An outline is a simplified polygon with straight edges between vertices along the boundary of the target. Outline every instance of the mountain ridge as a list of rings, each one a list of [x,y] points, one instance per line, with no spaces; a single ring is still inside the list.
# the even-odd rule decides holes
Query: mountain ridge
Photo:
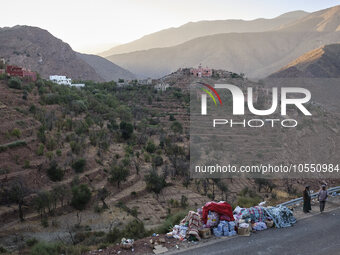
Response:
[[[185,67],[196,66],[200,64],[206,65],[212,68],[230,70],[237,73],[245,73],[248,77],[257,79],[266,77],[280,68],[286,65],[307,51],[320,47],[325,44],[340,43],[340,31],[332,29],[326,29],[321,32],[312,26],[317,25],[313,22],[307,24],[311,27],[301,30],[287,27],[276,30],[263,32],[241,33],[226,33],[199,37],[176,46],[164,48],[159,48],[109,56],[107,59],[131,71],[137,75],[142,75],[153,77],[160,77],[181,67]],[[336,19],[340,13],[340,7],[337,6],[333,9],[331,8],[312,13],[300,19],[304,25],[306,20],[316,20],[318,16],[329,17],[323,24],[327,28],[327,22],[340,25],[340,19]],[[295,26],[299,27],[301,23],[296,23]]]
[[[278,71],[270,75],[269,78],[296,78],[300,77],[321,78],[340,78],[340,44],[329,44],[315,49],[304,54],[293,61]]]
[[[255,32],[271,30],[275,28],[279,28],[283,25],[291,22],[308,14],[307,12],[301,11],[294,11],[292,12],[286,13],[271,19],[260,18],[252,20],[233,19],[227,20],[215,20],[207,21],[207,20],[195,22],[189,22],[181,26],[168,28],[157,32],[146,35],[138,39],[128,43],[116,46],[106,51],[99,53],[98,55],[105,57],[116,54],[121,54],[135,51],[146,50],[154,48],[171,47],[199,37],[222,33],[239,32]]]
[[[76,80],[110,81],[111,79],[106,74],[105,78],[98,74],[99,67],[87,58],[81,58],[79,54],[72,49],[69,44],[54,36],[48,31],[38,27],[16,25],[18,26],[10,27],[0,28],[0,57],[5,59],[7,63],[24,67],[38,72],[43,78],[47,78],[51,75],[57,74],[60,75],[64,75]],[[105,66],[105,68],[110,70],[113,74],[117,71],[124,73],[121,68],[108,61]],[[100,60],[106,62],[106,59]],[[95,58],[101,58],[96,56]]]

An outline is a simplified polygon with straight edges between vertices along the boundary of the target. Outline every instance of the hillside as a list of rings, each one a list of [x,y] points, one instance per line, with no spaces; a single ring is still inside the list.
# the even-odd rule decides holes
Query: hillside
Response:
[[[77,53],[77,56],[88,64],[106,81],[117,81],[120,79],[126,79],[131,80],[136,78],[135,75],[130,72],[111,62],[104,58],[94,55]]]
[[[79,57],[80,55],[74,51],[68,44],[55,37],[47,31],[36,27],[24,26],[17,26],[10,28],[0,28],[0,58],[4,58],[8,63],[24,67],[38,72],[44,79],[54,74],[65,75],[73,79],[80,80],[109,81],[118,76],[122,75],[126,77],[130,77],[130,73],[115,65],[99,57],[94,57],[87,56]]]
[[[318,11],[305,16],[289,24],[284,25],[280,30],[285,31],[310,31],[327,32],[331,32],[340,31],[340,26],[339,22],[340,16],[340,5]]]
[[[333,44],[329,45],[326,45],[320,48],[315,49],[304,54],[287,65],[278,71],[270,75],[269,78],[296,78],[300,77],[321,78],[340,78],[340,44]]]
[[[196,38],[216,34],[238,32],[236,33],[253,32],[262,32],[277,29],[309,14],[301,10],[292,12],[286,13],[272,19],[264,19],[262,18],[248,21],[244,20],[225,20],[207,21],[191,22],[183,25],[177,28],[171,28],[147,35],[135,41],[114,47],[99,54],[100,56],[107,57],[116,54],[128,53],[135,51],[174,46]]]
[[[142,75],[154,77],[160,77],[175,70],[180,67],[187,66],[196,66],[201,63],[210,67],[218,69],[225,69],[240,73],[245,73],[247,77],[254,78],[261,78],[265,77],[281,68],[308,51],[320,47],[325,44],[337,43],[340,42],[340,31],[335,30],[330,28],[340,24],[340,19],[336,19],[340,11],[338,6],[332,8],[310,14],[297,21],[292,25],[284,29],[282,28],[274,31],[250,33],[227,33],[201,37],[192,40],[173,47],[153,49],[109,56],[109,60],[131,71],[137,75]],[[305,22],[306,19],[319,20],[323,20],[323,27],[328,29],[320,30],[315,22]]]
[[[257,192],[257,183],[252,179],[241,178],[220,180],[219,184],[210,179],[194,180],[188,178],[189,160],[189,96],[187,88],[201,81],[209,83],[220,82],[232,83],[242,88],[260,85],[227,72],[225,77],[201,79],[179,71],[164,78],[164,82],[170,83],[172,87],[163,92],[154,90],[153,86],[135,86],[118,89],[115,83],[87,83],[86,88],[78,89],[54,84],[40,79],[35,83],[20,83],[19,87],[14,80],[1,76],[0,87],[0,116],[3,121],[0,125],[0,227],[0,244],[10,250],[27,249],[27,241],[33,238],[50,242],[72,242],[76,245],[98,247],[103,243],[115,243],[125,234],[138,239],[151,234],[146,230],[155,229],[160,233],[167,231],[168,217],[172,218],[171,224],[179,223],[172,219],[182,218],[181,211],[199,207],[209,200],[227,200],[232,204],[243,204],[239,201],[248,201],[244,206],[256,204],[268,195],[272,203],[295,197],[308,180],[268,180],[268,187],[275,188],[272,193],[267,190]],[[332,138],[339,129],[339,117],[318,108],[312,108],[315,117],[306,122],[301,121],[301,128],[293,133],[272,128],[258,129],[252,131],[227,129],[225,135],[229,137],[226,158],[230,163],[243,162],[249,164],[261,161],[273,163],[327,158],[331,161],[337,158],[340,144],[338,137],[331,143],[325,143],[321,151],[316,144]],[[246,188],[256,195],[249,197],[241,191]],[[317,187],[321,180],[315,179],[307,182]],[[23,213],[24,222],[19,221],[20,207]],[[85,199],[77,196],[80,191],[86,195]],[[288,112],[297,119],[296,112]],[[139,232],[128,232],[137,227]],[[330,186],[335,180],[329,180]]]

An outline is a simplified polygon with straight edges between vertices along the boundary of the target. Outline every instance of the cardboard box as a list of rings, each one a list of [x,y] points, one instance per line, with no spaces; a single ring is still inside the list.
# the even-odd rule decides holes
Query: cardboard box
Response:
[[[250,232],[252,228],[251,228],[250,224],[248,228],[238,228],[238,235],[243,236],[250,236]]]
[[[211,232],[210,228],[205,228],[199,231],[200,236],[204,239],[210,238],[211,236]]]

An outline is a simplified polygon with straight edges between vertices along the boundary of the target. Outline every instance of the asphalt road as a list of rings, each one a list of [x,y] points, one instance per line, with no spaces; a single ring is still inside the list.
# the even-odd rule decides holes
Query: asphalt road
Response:
[[[340,208],[331,211],[306,218],[298,221],[293,227],[277,229],[274,228],[267,230],[254,233],[249,237],[243,237],[239,236],[231,239],[225,239],[214,243],[184,251],[180,251],[175,254],[188,255],[199,255],[208,254],[215,255],[220,254],[241,255],[245,254],[250,255],[307,255],[340,255]]]

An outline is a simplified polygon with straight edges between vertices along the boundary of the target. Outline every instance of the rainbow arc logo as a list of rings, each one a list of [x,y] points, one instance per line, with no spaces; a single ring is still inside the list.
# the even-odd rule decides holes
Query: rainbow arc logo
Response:
[[[215,94],[219,101],[220,105],[222,105],[223,104],[220,97],[218,93],[213,87],[208,84],[200,82],[198,83],[206,87],[207,88],[208,88],[208,89],[204,89],[206,88],[201,88],[201,90],[202,90],[208,94],[212,99],[214,102],[216,106],[217,104],[216,100],[212,93],[208,90],[209,89],[213,92]]]

